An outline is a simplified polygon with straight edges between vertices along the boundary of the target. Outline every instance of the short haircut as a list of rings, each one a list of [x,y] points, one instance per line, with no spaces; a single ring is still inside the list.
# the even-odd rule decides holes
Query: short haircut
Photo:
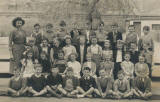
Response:
[[[143,32],[144,30],[149,31],[150,31],[150,27],[148,26],[144,26],[143,28]]]
[[[33,25],[35,26],[33,27],[39,26],[40,28],[40,24],[38,23],[37,23]]]
[[[74,55],[75,55],[75,59],[76,58],[78,57],[77,53],[71,53],[68,57],[71,61],[71,56]]]
[[[124,72],[125,71],[121,70],[118,72],[118,76],[120,74],[124,74]]]

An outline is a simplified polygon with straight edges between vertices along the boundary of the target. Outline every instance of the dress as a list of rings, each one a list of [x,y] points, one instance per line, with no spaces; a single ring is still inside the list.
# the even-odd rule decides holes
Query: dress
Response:
[[[22,58],[24,50],[25,52],[26,37],[26,32],[25,31],[21,29],[22,30],[15,30],[10,33],[9,40],[9,48],[10,46],[12,48],[12,52],[14,61],[14,65],[11,69],[11,73],[13,73],[14,69],[15,68],[20,69],[21,68],[20,65],[20,61]]]
[[[32,60],[28,60],[27,59],[26,64],[23,74],[23,77],[30,77],[34,74],[35,70],[34,69],[34,65]]]

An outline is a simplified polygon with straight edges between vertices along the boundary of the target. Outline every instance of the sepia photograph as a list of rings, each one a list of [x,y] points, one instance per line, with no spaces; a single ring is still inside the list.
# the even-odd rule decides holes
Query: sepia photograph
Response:
[[[160,102],[160,0],[0,0],[0,102],[147,102]]]

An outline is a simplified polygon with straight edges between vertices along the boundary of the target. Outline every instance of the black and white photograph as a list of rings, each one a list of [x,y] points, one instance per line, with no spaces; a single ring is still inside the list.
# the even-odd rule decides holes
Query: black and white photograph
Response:
[[[0,0],[0,102],[147,102],[160,102],[160,0]]]

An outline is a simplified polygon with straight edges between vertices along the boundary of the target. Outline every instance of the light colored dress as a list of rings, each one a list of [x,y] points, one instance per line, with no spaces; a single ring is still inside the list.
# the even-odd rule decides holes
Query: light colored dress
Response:
[[[25,78],[30,77],[35,73],[34,65],[32,60],[27,60],[26,63],[25,68],[23,74],[24,79]]]
[[[133,63],[129,61],[127,62],[128,61],[123,61],[121,64],[121,68],[122,68],[125,74],[125,77],[128,79],[134,78],[134,64]]]

